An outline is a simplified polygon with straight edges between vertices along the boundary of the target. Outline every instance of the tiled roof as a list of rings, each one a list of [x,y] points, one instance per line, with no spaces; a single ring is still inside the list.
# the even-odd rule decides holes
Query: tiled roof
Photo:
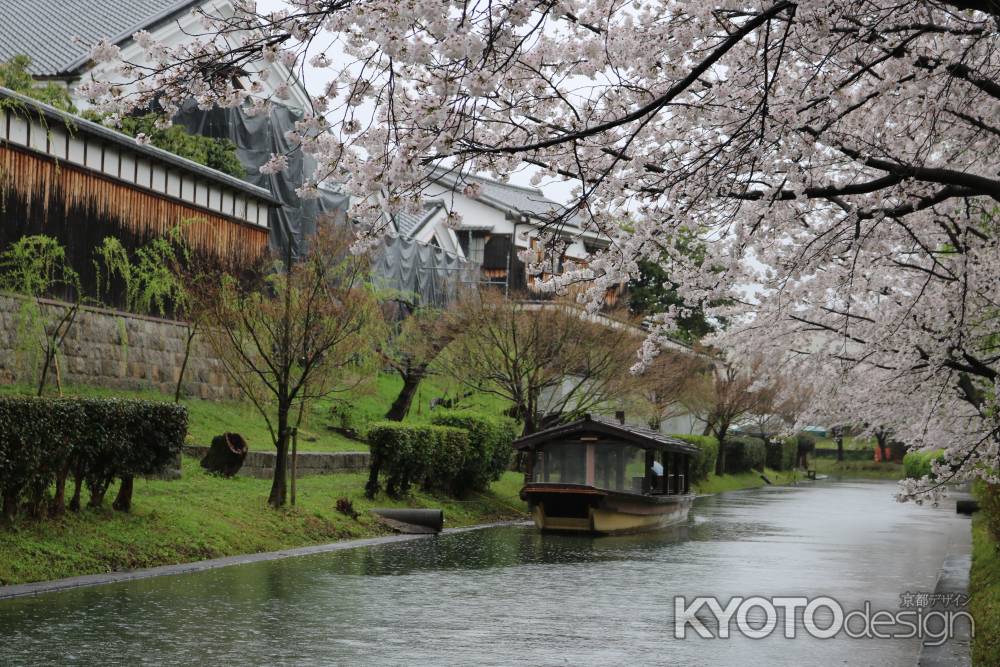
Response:
[[[460,192],[467,184],[475,184],[479,186],[479,195],[476,199],[494,207],[513,214],[526,214],[537,219],[546,220],[560,214],[565,210],[564,206],[548,198],[538,189],[504,183],[481,176],[438,168],[433,176],[435,180]],[[568,221],[569,225],[579,228],[581,221],[578,215],[572,215]]]
[[[3,0],[0,10],[0,61],[6,61],[17,55],[26,55],[31,58],[30,73],[36,76],[55,76],[73,72],[87,62],[89,52],[88,48],[76,42],[75,37],[90,45],[105,37],[116,43],[124,42],[135,32],[165,20],[196,4],[200,0]]]
[[[439,202],[426,202],[421,212],[417,214],[411,214],[403,212],[397,213],[392,216],[398,233],[404,236],[412,236],[417,232],[425,225],[427,221],[435,216],[438,210],[443,205]]]

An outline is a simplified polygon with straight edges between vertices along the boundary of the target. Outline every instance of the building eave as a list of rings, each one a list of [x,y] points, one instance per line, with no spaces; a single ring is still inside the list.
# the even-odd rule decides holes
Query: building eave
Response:
[[[69,131],[82,130],[112,144],[118,145],[158,161],[170,164],[277,206],[283,204],[270,191],[251,184],[243,180],[150,145],[143,145],[136,142],[134,138],[100,124],[86,120],[0,86],[0,97],[9,99],[33,111],[50,120],[60,123]]]

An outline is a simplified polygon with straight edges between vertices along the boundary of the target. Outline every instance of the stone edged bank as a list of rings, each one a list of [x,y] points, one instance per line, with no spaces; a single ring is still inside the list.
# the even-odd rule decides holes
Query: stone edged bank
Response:
[[[297,476],[333,474],[349,472],[363,472],[369,470],[370,452],[299,452],[297,456]],[[249,451],[241,469],[237,474],[262,479],[271,479],[273,476],[277,453],[261,451]],[[209,447],[197,445],[186,445],[183,449],[184,454],[201,460],[209,451]]]
[[[80,588],[166,576],[192,573],[232,566],[271,561],[294,557],[327,553],[345,550],[436,537],[432,534],[393,535],[344,541],[275,551],[241,555],[135,570],[78,576],[55,580],[12,585],[0,587],[0,600],[40,595]],[[495,527],[531,524],[524,521],[506,521],[445,529],[441,534],[453,534]]]

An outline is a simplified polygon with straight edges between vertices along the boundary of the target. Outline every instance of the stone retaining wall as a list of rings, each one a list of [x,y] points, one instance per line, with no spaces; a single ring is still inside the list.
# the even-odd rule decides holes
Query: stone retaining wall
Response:
[[[118,389],[153,389],[169,394],[174,392],[184,356],[187,328],[183,323],[98,308],[82,308],[69,332],[59,354],[60,374],[63,383],[92,385]],[[24,298],[0,294],[0,383],[22,382],[37,383],[37,366],[31,363],[29,354],[38,347],[31,340],[18,340],[19,311],[25,303]],[[239,392],[229,381],[221,364],[206,342],[196,336],[185,373],[184,391],[186,395],[215,400],[239,398]],[[42,306],[45,319],[50,321],[68,306],[60,302],[46,300]],[[49,375],[50,381],[54,383],[54,375]]]
[[[298,452],[297,475],[302,476],[367,471],[369,466],[370,452]],[[267,479],[272,479],[277,456],[274,452],[250,451],[238,475]],[[184,446],[184,454],[201,459],[207,454],[209,448],[204,446]]]

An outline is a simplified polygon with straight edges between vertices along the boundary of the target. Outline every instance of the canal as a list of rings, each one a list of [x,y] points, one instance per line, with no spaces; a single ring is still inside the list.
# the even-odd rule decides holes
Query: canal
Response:
[[[797,627],[796,639],[785,639],[780,629],[765,639],[701,639],[689,630],[687,639],[674,639],[674,596],[720,596],[724,605],[730,596],[832,596],[850,611],[870,602],[872,609],[898,610],[902,593],[932,591],[950,540],[960,538],[970,527],[952,508],[894,503],[894,484],[881,482],[823,482],[806,485],[726,494],[697,500],[687,525],[671,531],[635,536],[597,538],[540,534],[526,525],[447,534],[435,538],[82,589],[0,602],[0,664],[153,664],[216,665],[243,664],[624,665],[914,665],[920,642],[915,639],[814,639]],[[699,611],[709,631],[719,630]]]

